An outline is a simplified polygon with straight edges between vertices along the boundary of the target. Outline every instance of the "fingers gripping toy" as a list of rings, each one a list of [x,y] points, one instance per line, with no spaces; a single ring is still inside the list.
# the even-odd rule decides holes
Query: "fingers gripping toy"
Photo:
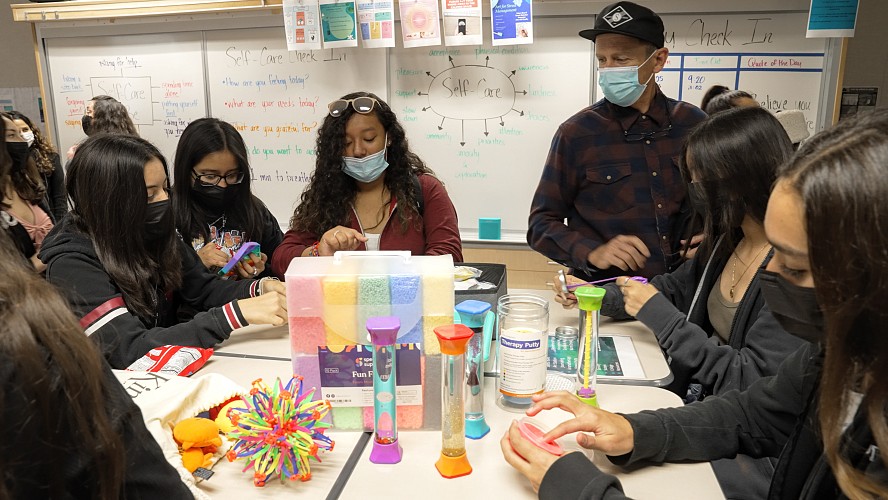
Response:
[[[245,242],[241,246],[225,266],[218,271],[218,276],[230,276],[235,274],[234,268],[239,261],[248,261],[250,258],[250,254],[260,256],[260,247],[258,243],[252,242]]]
[[[310,459],[321,461],[318,456],[319,450],[332,451],[334,443],[324,432],[332,425],[321,421],[330,410],[330,403],[325,400],[311,401],[316,388],[303,392],[303,378],[295,375],[285,386],[278,378],[271,387],[259,379],[253,382],[249,395],[242,398],[246,408],[234,407],[228,410],[228,416],[235,428],[227,436],[237,441],[226,457],[231,461],[245,457],[247,464],[244,471],[252,467],[254,471],[254,486],[264,486],[269,478],[276,474],[282,479],[307,481],[311,478]]]

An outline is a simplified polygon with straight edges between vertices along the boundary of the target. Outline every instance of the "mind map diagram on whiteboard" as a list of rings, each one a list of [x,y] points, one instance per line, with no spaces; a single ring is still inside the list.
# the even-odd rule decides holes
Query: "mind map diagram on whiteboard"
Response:
[[[504,126],[507,115],[514,113],[518,116],[524,116],[524,111],[515,108],[517,94],[527,95],[527,90],[518,91],[512,79],[517,70],[512,70],[508,74],[495,67],[489,66],[489,57],[485,57],[485,65],[473,64],[455,65],[452,57],[448,57],[451,67],[433,75],[431,71],[425,72],[431,79],[427,92],[416,92],[428,97],[428,106],[423,107],[422,111],[435,113],[442,118],[437,130],[443,130],[447,125],[447,119],[460,122],[460,146],[466,146],[466,121],[483,121],[483,135],[489,135],[487,120],[496,120],[500,126]]]

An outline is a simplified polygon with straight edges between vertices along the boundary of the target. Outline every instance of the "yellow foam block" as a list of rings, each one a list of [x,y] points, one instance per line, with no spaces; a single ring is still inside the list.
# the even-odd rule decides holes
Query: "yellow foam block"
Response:
[[[439,342],[434,331],[435,327],[453,324],[454,319],[452,314],[448,316],[424,316],[423,321],[423,352],[427,355],[437,355],[441,353]]]
[[[422,275],[422,288],[423,316],[441,316],[450,315],[452,318],[454,307],[454,295],[453,278],[452,274]]]
[[[323,285],[324,301],[324,322],[326,329],[326,345],[344,345],[356,343],[359,339],[356,328],[357,280],[337,277],[324,279]]]

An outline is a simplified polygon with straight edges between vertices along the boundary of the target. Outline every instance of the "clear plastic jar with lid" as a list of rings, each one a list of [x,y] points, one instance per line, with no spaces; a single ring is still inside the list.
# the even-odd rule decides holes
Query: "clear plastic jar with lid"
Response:
[[[497,312],[498,353],[497,404],[501,407],[518,411],[526,409],[532,404],[531,397],[544,391],[546,386],[548,319],[548,301],[536,295],[524,294],[514,295],[510,294],[499,298]]]

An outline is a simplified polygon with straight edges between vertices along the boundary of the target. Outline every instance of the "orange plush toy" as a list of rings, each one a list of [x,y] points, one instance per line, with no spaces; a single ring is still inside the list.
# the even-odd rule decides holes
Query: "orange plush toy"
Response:
[[[218,426],[214,421],[204,418],[189,418],[177,423],[173,430],[173,437],[181,449],[183,464],[188,471],[193,473],[198,467],[210,467],[213,455],[222,443]]]

